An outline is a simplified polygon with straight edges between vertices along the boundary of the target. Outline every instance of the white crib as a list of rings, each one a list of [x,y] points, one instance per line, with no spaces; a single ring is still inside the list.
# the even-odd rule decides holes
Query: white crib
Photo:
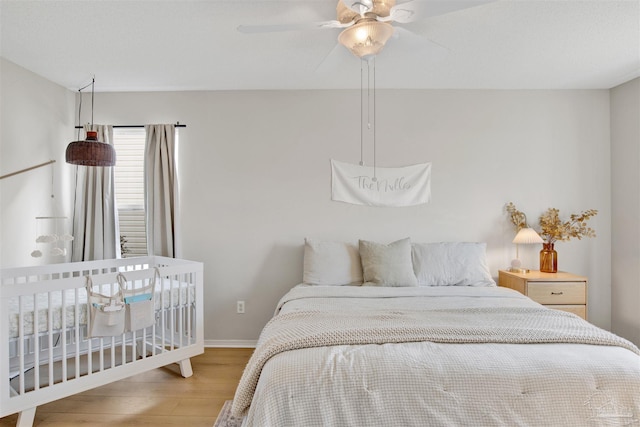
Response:
[[[202,263],[163,257],[142,257],[125,259],[107,260],[7,269],[0,271],[0,417],[19,412],[17,426],[32,426],[37,406],[145,371],[178,362],[183,377],[192,376],[190,357],[200,354],[204,351],[203,314],[203,268]],[[90,276],[95,290],[108,294],[116,290],[118,272],[125,276],[128,284],[135,288],[143,288],[152,282],[157,270],[161,280],[155,280],[154,295],[155,321],[152,326],[111,337],[88,338],[89,311],[87,304],[86,277]]]

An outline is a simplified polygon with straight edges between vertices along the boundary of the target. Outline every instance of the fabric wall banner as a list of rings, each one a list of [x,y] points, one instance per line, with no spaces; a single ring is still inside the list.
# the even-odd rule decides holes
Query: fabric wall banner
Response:
[[[375,178],[373,167],[355,165],[338,161],[331,159],[332,185],[332,200],[355,204],[374,206],[388,206],[393,207],[412,206],[429,202],[430,198],[430,185],[431,163],[426,163],[403,167],[393,168],[375,167]]]

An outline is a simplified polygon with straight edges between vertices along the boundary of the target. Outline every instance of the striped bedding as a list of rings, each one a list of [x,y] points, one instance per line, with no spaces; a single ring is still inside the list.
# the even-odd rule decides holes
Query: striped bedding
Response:
[[[233,411],[246,415],[244,426],[303,426],[550,425],[631,424],[640,422],[640,356],[637,348],[629,342],[596,327],[571,314],[545,308],[512,290],[494,287],[372,288],[368,287],[299,285],[282,298],[274,317],[264,329],[255,352],[237,389]]]

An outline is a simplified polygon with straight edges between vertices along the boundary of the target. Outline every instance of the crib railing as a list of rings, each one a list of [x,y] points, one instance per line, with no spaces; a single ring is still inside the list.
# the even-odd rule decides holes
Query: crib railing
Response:
[[[0,370],[0,416],[21,412],[19,425],[30,425],[38,405],[145,371],[172,363],[179,363],[184,377],[192,374],[189,358],[203,352],[203,272],[201,263],[160,257],[144,257],[2,270],[0,289]],[[87,276],[91,276],[92,288],[107,296],[117,290],[119,273],[125,278],[129,289],[145,288],[154,282],[154,318],[150,326],[107,337],[91,337],[88,326],[91,321],[87,301]]]

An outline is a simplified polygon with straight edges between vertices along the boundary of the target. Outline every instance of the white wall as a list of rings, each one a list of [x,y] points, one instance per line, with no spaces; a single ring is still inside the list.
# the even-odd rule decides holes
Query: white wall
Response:
[[[415,241],[467,240],[488,242],[489,263],[494,276],[514,258],[513,231],[503,209],[509,200],[528,214],[531,223],[548,207],[558,207],[564,215],[593,207],[601,212],[591,221],[598,238],[557,244],[560,269],[589,276],[589,319],[607,330],[611,325],[611,171],[608,91],[442,91],[378,90],[377,158],[379,166],[399,166],[425,161],[433,162],[432,203],[412,208],[373,208],[331,202],[329,158],[358,163],[360,150],[360,91],[265,91],[129,93],[95,93],[95,123],[134,124],[181,122],[188,126],[180,131],[180,170],[185,257],[205,262],[206,337],[211,343],[227,340],[255,340],[281,295],[301,280],[303,237],[357,241],[358,237],[385,242],[409,236]],[[2,59],[0,174],[4,174],[55,158],[58,210],[70,216],[72,167],[64,162],[64,148],[74,136],[74,94]],[[50,171],[47,167],[0,181],[1,262],[3,267],[40,263],[30,256],[35,236],[35,216],[50,214]],[[537,247],[523,247],[520,252],[525,266],[537,268]],[[235,314],[235,300],[246,300],[246,315]],[[366,162],[372,161],[372,146],[366,144]]]
[[[640,78],[611,89],[612,212],[612,331],[640,345],[640,164]]]
[[[547,91],[378,90],[377,158],[380,166],[397,166],[432,161],[432,203],[412,208],[371,208],[330,201],[330,158],[358,163],[360,148],[360,91],[275,91],[119,93],[96,93],[96,123],[137,124],[180,121],[188,126],[180,131],[180,171],[185,257],[205,262],[206,338],[210,340],[255,340],[283,293],[302,280],[303,237],[356,241],[361,238],[388,242],[408,235],[415,241],[487,241],[491,273],[507,267],[516,250],[511,243],[514,234],[503,207],[510,200],[529,215],[530,222],[537,223],[537,216],[548,207],[558,207],[564,215],[592,208],[600,212],[590,223],[596,229],[598,238],[557,244],[560,269],[589,277],[589,319],[601,327],[610,328],[611,252],[609,92],[605,90]],[[538,247],[521,248],[521,257],[527,267],[536,268]],[[246,300],[246,315],[235,314],[235,300]],[[369,145],[367,159],[372,159]]]
[[[73,125],[75,100],[73,93],[0,57],[0,176],[52,160],[57,160],[54,164],[0,180],[0,265],[4,268],[65,261],[71,258],[55,257],[34,258],[29,255],[36,247],[36,233],[48,234],[54,231],[52,221],[41,221],[37,231],[35,216],[70,216],[72,167],[64,162],[65,147],[75,136]],[[51,182],[52,168],[54,172],[54,193],[56,197],[52,200]],[[70,219],[58,225],[71,230]],[[46,254],[45,246],[40,245],[40,249]]]

